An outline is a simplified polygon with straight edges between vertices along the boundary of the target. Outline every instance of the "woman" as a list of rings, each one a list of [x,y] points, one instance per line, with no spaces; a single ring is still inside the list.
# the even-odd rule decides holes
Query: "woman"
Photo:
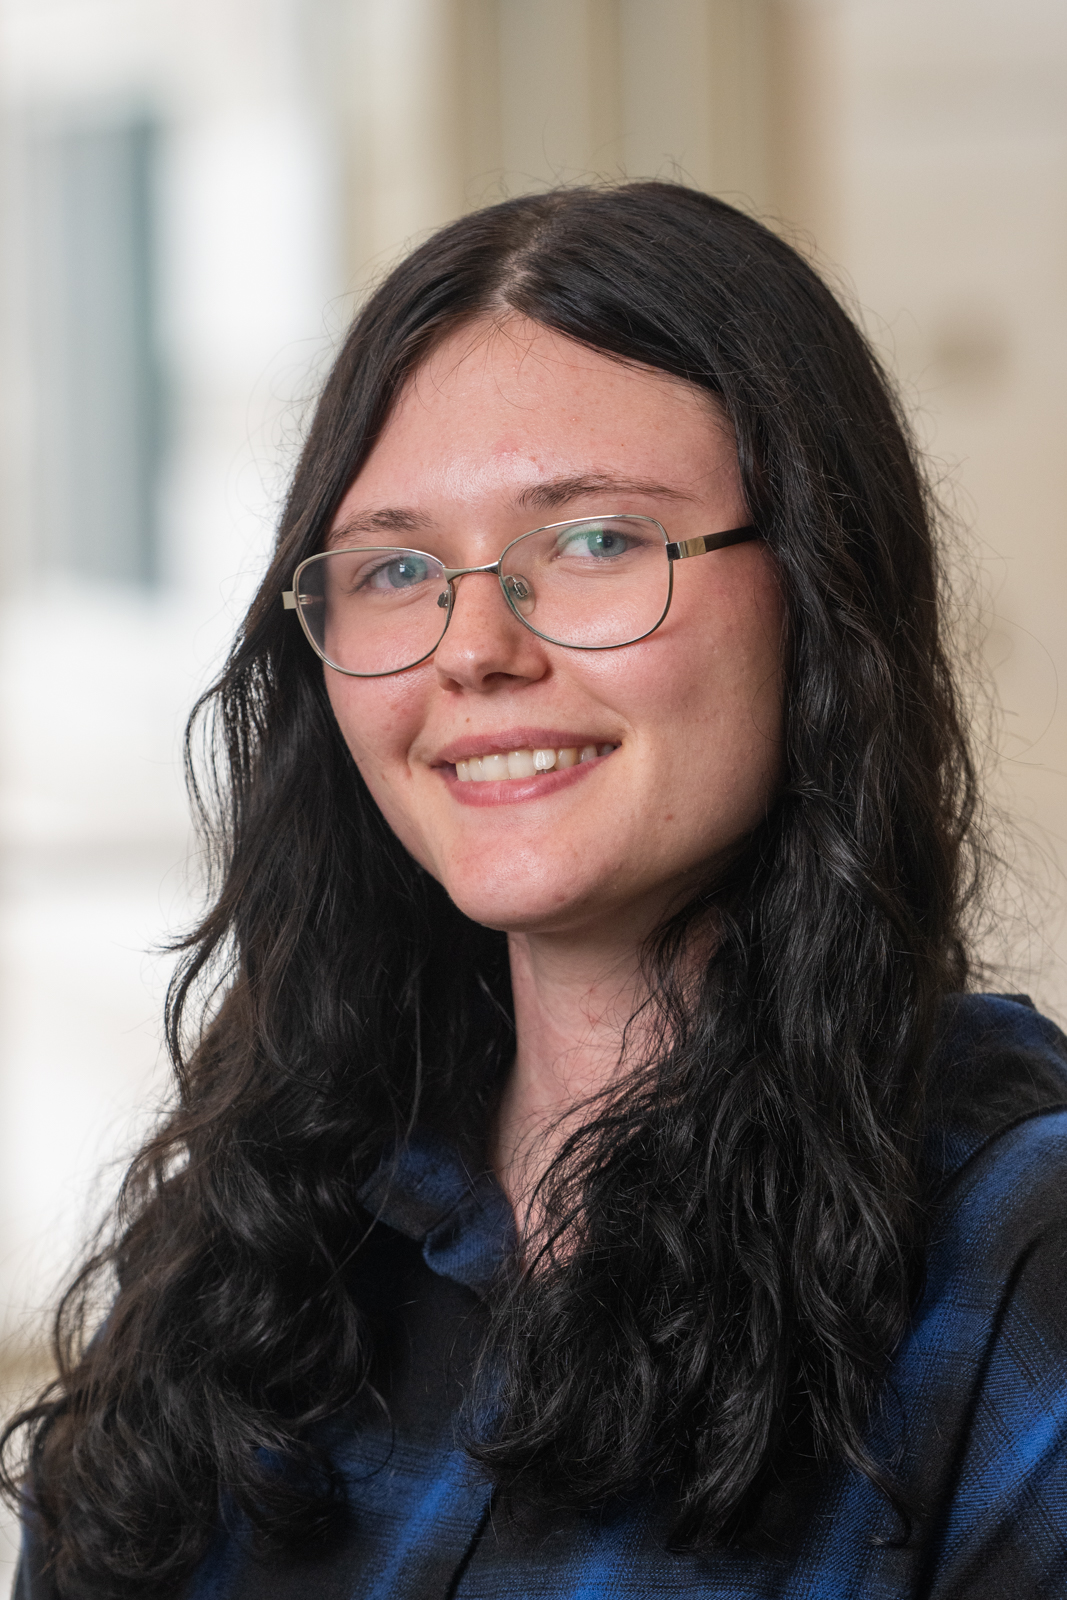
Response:
[[[940,632],[930,507],[885,381],[861,337],[806,263],[757,223],[709,197],[666,184],[511,200],[444,229],[394,271],[359,317],[328,381],[291,491],[275,557],[220,684],[206,699],[219,883],[170,1006],[178,1107],[132,1167],[114,1244],[88,1270],[61,1315],[59,1383],[21,1422],[31,1441],[21,1596],[357,1596],[1067,1595],[1067,1327],[1060,1241],[1067,1212],[1067,1073],[1061,1036],[1022,1002],[962,995],[968,974],[962,923],[974,882],[974,779]]]

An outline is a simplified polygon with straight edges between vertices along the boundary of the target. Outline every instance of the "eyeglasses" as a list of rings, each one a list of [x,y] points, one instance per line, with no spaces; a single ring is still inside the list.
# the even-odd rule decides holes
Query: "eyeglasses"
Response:
[[[531,632],[550,643],[581,650],[615,649],[640,641],[658,628],[670,610],[675,562],[759,537],[751,525],[671,543],[657,520],[632,513],[564,521],[532,530],[509,542],[496,563],[452,570],[432,555],[409,548],[369,547],[330,550],[309,557],[296,568],[292,589],[281,596],[286,609],[295,609],[308,640],[326,665],[349,676],[370,677],[389,675],[417,665],[436,652],[452,617],[458,579],[472,573],[495,573],[509,610]]]

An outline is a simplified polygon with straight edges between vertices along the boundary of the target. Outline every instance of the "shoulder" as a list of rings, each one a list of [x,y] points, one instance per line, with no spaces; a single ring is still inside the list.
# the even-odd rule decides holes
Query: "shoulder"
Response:
[[[1028,1311],[1042,1324],[1060,1322],[1067,1310],[1067,1043],[1056,1025],[1038,1013],[1024,997],[979,995],[956,997],[947,1005],[941,1039],[934,1061],[926,1158],[934,1203],[925,1300],[987,1323],[987,1337],[1009,1308]],[[1057,1335],[1056,1346],[1067,1351],[1067,1340]]]
[[[933,1193],[943,1199],[975,1177],[1018,1162],[1025,1151],[1039,1149],[1046,1155],[1063,1150],[1067,1124],[1067,1039],[1054,1023],[1036,1011],[1026,996],[981,994],[952,996],[944,1003],[931,1070],[925,1159]]]
[[[895,1445],[917,1503],[934,1509],[930,1535],[931,1595],[1067,1594],[1067,1549],[1061,1535],[1067,1511],[1067,1043],[1060,1031],[1020,997],[957,997],[947,1006],[932,1084],[928,1160],[935,1193],[924,1290],[897,1356],[884,1424],[887,1440],[901,1426]]]
[[[35,1515],[24,1504],[21,1517],[21,1539],[20,1554],[11,1592],[11,1600],[59,1600],[59,1593],[48,1565],[46,1547]]]

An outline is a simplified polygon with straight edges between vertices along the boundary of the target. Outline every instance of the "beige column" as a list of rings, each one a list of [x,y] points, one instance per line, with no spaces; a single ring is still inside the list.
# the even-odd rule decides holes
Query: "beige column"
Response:
[[[771,116],[776,202],[788,224],[809,237],[894,375],[927,457],[936,492],[950,514],[948,552],[956,572],[960,636],[973,642],[966,685],[974,697],[978,754],[986,770],[994,846],[1005,864],[985,924],[982,945],[992,987],[1029,990],[1040,1006],[1067,1020],[1067,491],[1063,438],[1067,427],[1067,288],[1064,196],[1067,184],[1067,9],[1038,0],[1000,6],[945,0],[774,0]]]
[[[555,184],[654,176],[680,178],[763,212],[775,202],[772,103],[776,0],[360,0],[345,11],[346,71],[340,75],[341,115],[348,160],[349,252],[355,283],[363,284],[419,236],[473,206]]]
[[[501,139],[500,158],[504,183],[511,193],[619,174],[620,6],[613,0],[498,0]]]
[[[376,277],[403,250],[465,209],[465,155],[463,134],[460,8],[450,0],[360,0],[348,9],[341,39],[348,66],[337,87],[342,99],[339,114],[345,148],[348,213],[348,251],[357,287]]]
[[[770,89],[771,10],[765,0],[620,0],[623,164],[629,175],[676,178],[761,211],[771,202],[768,108]]]

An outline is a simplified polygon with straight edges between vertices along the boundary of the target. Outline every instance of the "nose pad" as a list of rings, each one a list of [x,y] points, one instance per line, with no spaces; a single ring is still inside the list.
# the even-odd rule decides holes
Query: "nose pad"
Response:
[[[536,602],[532,586],[527,579],[517,575],[507,575],[503,580],[505,589],[512,602],[523,617],[529,617],[533,612]]]
[[[434,653],[438,677],[477,690],[493,687],[501,680],[534,681],[546,671],[545,656],[533,634],[519,623],[511,604],[503,604],[499,571],[476,569],[461,574],[454,582],[456,594],[450,621]],[[510,602],[511,589],[504,590]]]
[[[447,588],[438,595],[436,605],[442,609],[447,609],[449,604],[449,594]]]

